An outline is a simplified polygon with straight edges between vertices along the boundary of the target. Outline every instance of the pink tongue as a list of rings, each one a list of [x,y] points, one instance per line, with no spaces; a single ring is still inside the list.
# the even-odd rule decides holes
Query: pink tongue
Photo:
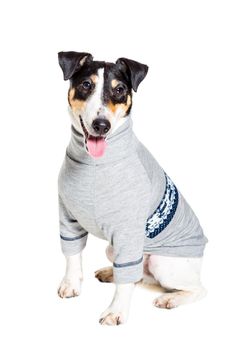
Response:
[[[104,153],[106,148],[106,143],[104,138],[100,137],[96,138],[98,137],[89,136],[87,142],[88,152],[89,150],[90,155],[97,158],[103,156]]]

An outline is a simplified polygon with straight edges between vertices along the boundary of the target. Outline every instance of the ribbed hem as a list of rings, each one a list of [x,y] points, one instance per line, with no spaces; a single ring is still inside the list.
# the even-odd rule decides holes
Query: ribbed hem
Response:
[[[173,247],[165,246],[156,248],[154,247],[150,249],[149,250],[149,246],[145,251],[144,249],[144,253],[156,254],[157,255],[175,257],[202,257],[204,252],[205,246],[205,244],[197,246],[171,246]]]
[[[139,260],[122,264],[118,264],[114,263],[113,266],[113,272],[114,282],[117,283],[121,284],[126,283],[135,283],[141,280],[143,276],[143,260],[141,257]]]
[[[60,236],[61,247],[62,251],[65,256],[69,256],[74,255],[79,253],[85,248],[87,240],[88,233],[85,233],[79,236],[77,236],[69,237],[61,233]]]

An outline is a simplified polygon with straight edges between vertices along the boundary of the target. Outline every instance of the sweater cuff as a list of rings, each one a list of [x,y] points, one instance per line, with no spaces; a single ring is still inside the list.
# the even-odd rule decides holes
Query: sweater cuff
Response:
[[[61,233],[60,235],[61,247],[62,251],[65,256],[68,256],[75,255],[81,252],[84,248],[86,246],[87,238],[88,233],[86,232],[78,236],[74,236],[68,235],[70,236]]]
[[[114,282],[119,284],[130,283],[135,283],[141,280],[143,276],[143,257],[140,258],[140,259],[133,261],[125,263],[120,264],[116,263],[113,263],[113,272]]]

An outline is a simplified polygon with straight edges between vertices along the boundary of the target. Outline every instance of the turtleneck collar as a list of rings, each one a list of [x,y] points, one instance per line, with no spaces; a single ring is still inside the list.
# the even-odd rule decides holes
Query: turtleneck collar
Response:
[[[94,158],[88,154],[85,148],[84,141],[85,143],[84,136],[80,133],[71,125],[71,139],[69,144],[67,148],[67,156],[73,160],[80,163],[91,165],[96,165],[109,163],[114,162],[127,157],[134,152],[134,146],[136,138],[133,132],[132,127],[133,123],[131,118],[132,117],[128,116],[125,122],[117,129],[106,139],[107,145],[105,152],[103,156],[98,158]]]

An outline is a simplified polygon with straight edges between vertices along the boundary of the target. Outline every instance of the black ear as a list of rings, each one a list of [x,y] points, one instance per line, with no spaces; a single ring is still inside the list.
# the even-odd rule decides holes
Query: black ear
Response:
[[[149,68],[147,65],[125,58],[119,58],[116,62],[116,63],[119,67],[121,69],[129,76],[133,90],[136,92],[139,85],[145,77],[147,73]]]
[[[58,55],[59,64],[63,72],[64,76],[64,80],[68,80],[69,79],[82,67],[84,63],[87,63],[93,60],[93,58],[91,54],[83,52],[82,53],[71,51],[67,51],[69,52],[59,52]]]

